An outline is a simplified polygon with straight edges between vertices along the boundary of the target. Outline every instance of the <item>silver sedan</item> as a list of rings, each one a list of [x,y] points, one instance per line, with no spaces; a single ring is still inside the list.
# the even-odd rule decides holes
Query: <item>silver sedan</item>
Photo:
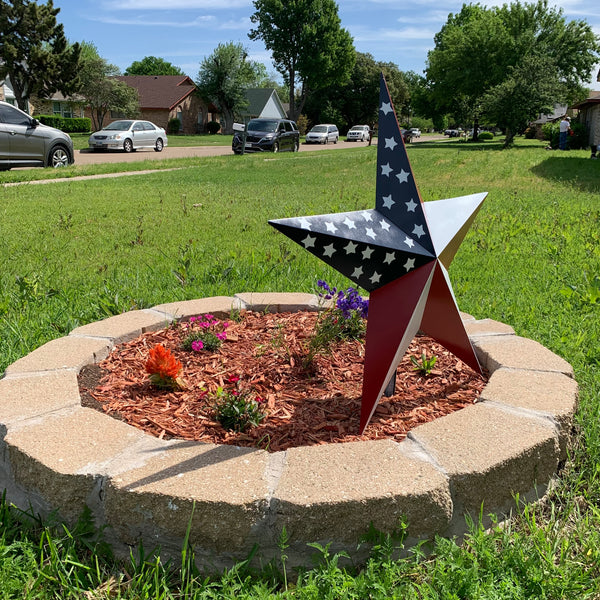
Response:
[[[141,148],[153,149],[157,152],[161,152],[168,142],[165,130],[148,121],[140,120],[119,120],[111,123],[101,130],[92,134],[88,141],[89,148],[95,150],[122,150],[128,153]]]

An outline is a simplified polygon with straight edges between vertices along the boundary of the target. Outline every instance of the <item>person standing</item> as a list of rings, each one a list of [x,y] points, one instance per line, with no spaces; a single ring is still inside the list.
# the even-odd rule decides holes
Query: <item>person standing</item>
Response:
[[[566,114],[560,122],[559,131],[559,150],[567,150],[567,138],[570,127],[570,119]]]

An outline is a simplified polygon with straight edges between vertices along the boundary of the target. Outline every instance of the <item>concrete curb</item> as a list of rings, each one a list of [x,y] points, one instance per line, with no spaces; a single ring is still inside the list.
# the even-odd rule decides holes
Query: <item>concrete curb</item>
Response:
[[[147,550],[161,545],[163,557],[178,557],[188,525],[199,565],[220,569],[246,557],[256,542],[263,560],[279,556],[277,542],[284,526],[291,538],[288,566],[309,564],[310,542],[331,543],[331,552],[344,550],[356,557],[357,538],[372,524],[381,531],[392,532],[403,516],[409,523],[409,544],[436,536],[463,535],[466,515],[507,514],[514,504],[514,495],[529,501],[542,496],[566,453],[578,392],[571,365],[536,342],[515,335],[511,327],[495,321],[462,316],[479,359],[492,375],[477,404],[417,428],[401,444],[389,440],[304,447],[271,454],[261,450],[155,438],[99,412],[81,406],[76,376],[83,366],[101,361],[116,345],[179,319],[210,312],[222,318],[239,309],[279,311],[318,310],[317,298],[310,294],[243,293],[230,297],[218,297],[162,304],[147,310],[134,311],[76,328],[70,335],[48,343],[10,365],[0,383],[0,488],[15,505],[45,514],[55,510],[70,524],[89,505],[98,526],[106,526],[106,536],[120,554],[128,554],[129,547],[142,541]]]

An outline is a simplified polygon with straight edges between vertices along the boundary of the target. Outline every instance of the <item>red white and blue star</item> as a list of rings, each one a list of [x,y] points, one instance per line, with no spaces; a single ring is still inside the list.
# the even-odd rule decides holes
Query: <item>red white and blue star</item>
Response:
[[[447,270],[487,193],[423,203],[418,190],[386,84],[381,76],[375,209],[273,220],[270,224],[370,293],[369,312],[367,328],[360,428],[361,434],[368,424],[383,393],[415,334],[421,330],[435,339],[476,371],[480,372],[480,367],[462,322],[448,276]]]

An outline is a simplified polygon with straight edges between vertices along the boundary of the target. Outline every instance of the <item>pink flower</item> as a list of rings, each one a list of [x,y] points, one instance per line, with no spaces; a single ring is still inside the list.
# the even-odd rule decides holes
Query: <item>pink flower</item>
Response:
[[[231,383],[235,383],[239,381],[240,380],[240,376],[230,375],[228,379],[228,382]]]
[[[222,341],[224,341],[226,338],[227,337],[225,333],[223,332],[219,332],[215,334],[218,339]]]
[[[193,351],[199,351],[203,349],[204,345],[202,341],[200,340],[194,340],[191,345]]]

